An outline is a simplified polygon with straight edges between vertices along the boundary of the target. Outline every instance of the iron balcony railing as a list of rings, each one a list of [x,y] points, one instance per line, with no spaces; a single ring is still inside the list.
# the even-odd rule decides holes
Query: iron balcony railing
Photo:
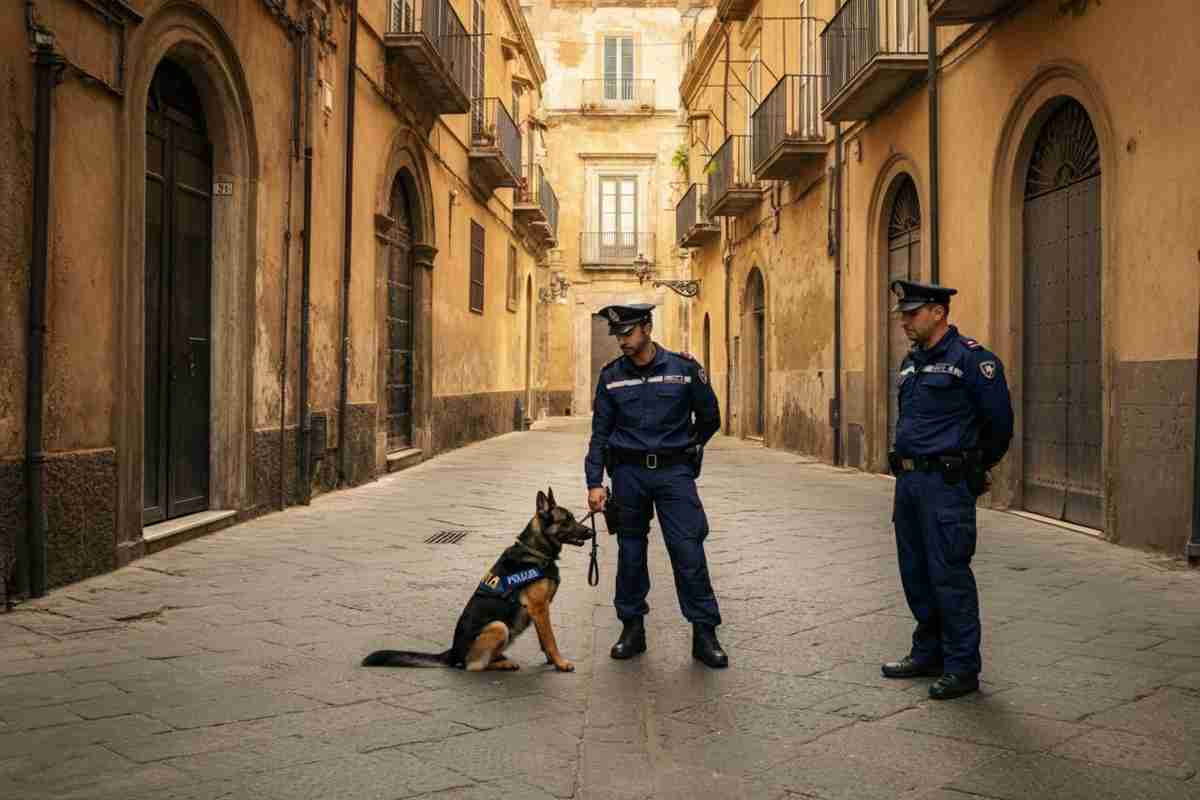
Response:
[[[470,51],[471,39],[461,19],[448,0],[390,0],[389,32],[399,34],[420,34],[426,37],[440,56],[460,89],[465,91],[469,85]]]
[[[497,98],[477,98],[472,101],[472,147],[497,148],[513,176],[520,176],[521,156],[521,133],[501,100]]]
[[[743,135],[730,135],[711,158],[706,168],[708,189],[707,196],[709,203],[716,206],[728,192],[739,190],[756,190],[761,187],[754,178],[752,166],[752,137]]]
[[[676,243],[682,243],[696,225],[717,226],[717,222],[708,215],[707,190],[705,186],[700,184],[692,184],[675,208],[676,222]]]
[[[655,104],[655,81],[651,79],[613,78],[587,79],[582,81],[582,104],[584,110],[653,111]]]
[[[526,164],[519,202],[526,205],[534,205],[540,208],[546,219],[546,223],[554,237],[557,238],[557,232],[559,209],[559,202],[556,194],[551,184],[545,176],[543,167],[539,164],[531,165]]]
[[[821,99],[822,75],[784,75],[754,112],[752,119],[753,143],[753,168],[757,173],[780,145],[786,142],[805,142],[820,143],[824,141],[824,123],[821,116]]]
[[[617,265],[632,266],[634,261],[640,258],[653,262],[655,255],[655,235],[651,233],[605,232],[586,232],[580,234],[581,264]]]
[[[821,34],[825,79],[823,102],[827,105],[875,59],[882,56],[920,56],[927,52],[928,26],[925,0],[847,0]]]
[[[541,186],[539,200],[541,206],[546,213],[547,221],[553,240],[557,241],[558,233],[559,203],[556,193],[551,184],[545,177],[544,173],[539,165],[540,181]]]

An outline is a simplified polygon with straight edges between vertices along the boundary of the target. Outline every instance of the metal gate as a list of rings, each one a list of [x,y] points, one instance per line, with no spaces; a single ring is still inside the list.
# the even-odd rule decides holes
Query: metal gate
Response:
[[[171,62],[162,62],[153,79],[148,101],[146,139],[145,344],[144,383],[143,524],[148,524],[204,510],[209,506],[211,269],[212,146],[208,138],[201,100],[185,69]]]
[[[901,182],[895,193],[888,224],[888,252],[887,256],[888,286],[894,280],[912,280],[919,274],[920,258],[921,213],[919,199],[914,182],[910,176],[904,175],[897,179]],[[902,362],[910,349],[910,342],[891,313],[885,313],[886,339],[888,346],[888,408],[887,441],[889,448],[894,444],[899,409],[897,376]],[[890,307],[890,301],[886,301],[885,310]]]
[[[1088,115],[1079,103],[1067,100],[1046,122],[1035,145],[1026,181],[1024,209],[1023,489],[1024,507],[1032,512],[1100,529],[1103,525],[1101,453],[1102,428],[1101,315],[1100,282],[1101,246],[1101,181],[1098,142]]]
[[[390,215],[394,222],[387,235],[388,244],[387,311],[388,342],[385,354],[385,385],[387,450],[392,453],[412,446],[412,411],[414,360],[412,224],[411,208],[402,176],[396,176],[390,199]]]

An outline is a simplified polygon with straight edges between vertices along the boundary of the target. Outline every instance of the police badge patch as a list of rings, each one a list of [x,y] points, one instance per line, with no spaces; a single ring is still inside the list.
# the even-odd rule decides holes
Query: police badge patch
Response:
[[[993,361],[987,361],[980,363],[980,370],[984,377],[990,380],[994,379],[996,372],[996,363]]]
[[[702,384],[708,384],[708,379],[707,374],[704,368],[700,367],[698,371],[698,378]]]

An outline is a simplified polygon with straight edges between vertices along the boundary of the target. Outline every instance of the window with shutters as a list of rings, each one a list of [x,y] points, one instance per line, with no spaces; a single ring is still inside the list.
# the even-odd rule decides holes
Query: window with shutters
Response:
[[[637,179],[633,176],[601,177],[599,202],[600,220],[600,238],[599,245],[601,258],[608,259],[636,258],[638,248],[637,235]]]
[[[469,308],[473,312],[482,314],[484,310],[485,249],[485,231],[483,227],[472,219],[471,228],[471,258]]]
[[[519,305],[518,280],[518,255],[516,247],[510,244],[508,249],[507,292],[507,309],[511,312],[516,312]]]
[[[634,97],[634,53],[632,37],[604,37],[604,99],[612,101],[632,101]]]

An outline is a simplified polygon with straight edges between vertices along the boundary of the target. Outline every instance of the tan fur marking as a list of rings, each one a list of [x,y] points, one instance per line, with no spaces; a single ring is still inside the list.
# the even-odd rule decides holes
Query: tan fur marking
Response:
[[[549,608],[558,587],[557,583],[546,578],[530,584],[521,594],[519,599],[528,611],[536,629],[541,647],[547,658],[547,662],[553,664],[559,671],[570,672],[575,670],[574,664],[561,656],[550,621]]]
[[[508,628],[503,622],[497,621],[487,625],[473,642],[465,658],[466,670],[474,672],[486,670],[503,651],[509,641],[509,633]]]

